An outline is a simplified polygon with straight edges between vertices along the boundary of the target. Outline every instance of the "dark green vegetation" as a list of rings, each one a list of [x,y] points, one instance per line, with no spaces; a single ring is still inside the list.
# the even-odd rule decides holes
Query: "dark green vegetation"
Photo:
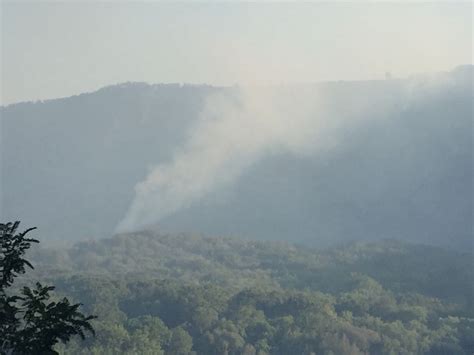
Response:
[[[16,233],[20,222],[0,224],[0,354],[57,354],[52,348],[60,341],[65,343],[77,334],[85,340],[85,332],[95,333],[90,323],[94,316],[84,316],[79,310],[80,304],[71,304],[67,298],[56,301],[49,301],[52,295],[49,293],[54,290],[55,286],[44,286],[37,281],[35,289],[25,286],[20,290],[14,288],[14,282],[17,277],[24,274],[28,268],[33,269],[32,264],[24,258],[26,251],[30,248],[32,243],[38,243],[38,240],[25,237],[30,232],[36,228],[31,228],[23,232]]]
[[[37,266],[35,277],[54,282],[59,291],[83,303],[86,311],[99,316],[93,323],[98,335],[81,343],[79,339],[57,349],[61,352],[87,354],[277,354],[471,354],[474,347],[474,325],[472,252],[464,253],[429,246],[408,244],[392,240],[368,243],[359,242],[325,250],[318,250],[281,243],[176,235],[143,232],[96,241],[78,243],[67,249],[40,249],[35,252],[34,261]]]

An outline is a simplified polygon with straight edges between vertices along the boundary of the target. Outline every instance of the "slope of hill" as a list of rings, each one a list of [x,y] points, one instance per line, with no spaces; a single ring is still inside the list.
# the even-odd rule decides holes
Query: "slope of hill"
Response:
[[[345,123],[338,131],[338,139],[334,147],[312,154],[297,154],[278,148],[271,150],[244,171],[232,185],[210,191],[202,198],[157,222],[165,231],[246,236],[255,239],[273,239],[317,245],[326,245],[343,240],[397,238],[459,248],[472,247],[472,182],[473,178],[472,141],[472,66],[465,66],[435,78],[357,82],[345,82],[295,86],[287,88],[295,97],[316,87],[325,101],[324,116],[329,119],[345,117]],[[215,88],[204,86],[125,84],[69,98],[35,103],[24,103],[2,107],[2,221],[20,219],[26,224],[38,226],[47,239],[62,240],[110,236],[125,214],[134,196],[134,186],[145,178],[151,166],[168,161],[181,149],[198,119],[206,98],[210,93],[225,92],[232,96],[235,88]]]
[[[133,187],[146,173],[149,165],[161,160],[170,158],[173,148],[182,142],[188,125],[195,119],[200,109],[202,98],[210,89],[206,87],[182,87],[178,85],[155,85],[132,83],[104,88],[98,91],[69,98],[33,103],[22,103],[2,108],[2,220],[21,219],[25,223],[39,226],[49,239],[73,239],[109,235],[122,217],[133,195]]]
[[[95,241],[79,242],[68,248],[41,248],[33,258],[41,275],[77,273],[96,275],[107,275],[125,277],[129,279],[175,279],[192,283],[204,283],[208,281],[232,289],[241,289],[245,287],[261,286],[319,290],[325,292],[345,292],[353,286],[353,272],[367,275],[394,292],[418,292],[430,296],[467,305],[472,305],[470,286],[474,280],[472,264],[473,251],[461,252],[423,245],[414,245],[394,240],[352,243],[342,246],[321,250],[279,242],[262,242],[229,238],[215,238],[185,235],[172,235],[149,231],[132,234],[125,234]]]
[[[85,342],[75,341],[57,350],[70,354],[110,353],[133,354],[139,353],[168,354],[310,354],[315,352],[323,354],[469,354],[474,344],[473,331],[474,325],[472,252],[464,253],[397,241],[359,242],[324,250],[319,250],[278,242],[263,242],[142,232],[95,241],[81,242],[67,249],[38,249],[33,256],[37,274],[28,276],[58,285],[59,292],[84,303],[86,311],[99,315],[95,325],[98,337]]]

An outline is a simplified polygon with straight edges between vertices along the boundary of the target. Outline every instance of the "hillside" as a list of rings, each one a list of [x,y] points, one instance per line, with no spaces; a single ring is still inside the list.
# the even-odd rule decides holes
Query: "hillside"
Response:
[[[360,82],[341,82],[288,86],[280,89],[298,102],[300,97],[325,103],[314,119],[325,117],[324,137],[308,138],[317,146],[323,140],[323,149],[293,151],[277,145],[261,154],[255,161],[240,172],[232,183],[206,192],[203,196],[156,221],[161,229],[173,233],[186,232],[219,235],[238,235],[261,240],[282,240],[319,246],[350,240],[401,239],[459,248],[472,247],[472,170],[472,66],[465,66],[447,73],[415,78]],[[47,240],[74,240],[110,236],[127,211],[134,197],[134,185],[144,180],[151,167],[168,162],[180,151],[195,127],[209,94],[223,93],[232,99],[240,89],[181,85],[154,85],[131,83],[103,88],[99,91],[63,99],[32,103],[20,103],[2,108],[2,220],[21,219],[25,224],[38,226]]]
[[[118,276],[132,279],[169,278],[199,284],[209,281],[227,288],[238,289],[257,285],[261,286],[319,290],[325,292],[342,292],[351,287],[352,273],[366,274],[392,291],[422,292],[429,296],[460,302],[466,305],[472,303],[468,286],[474,279],[472,267],[472,251],[459,252],[423,245],[414,245],[394,240],[375,242],[359,242],[321,250],[279,242],[261,242],[228,238],[215,238],[184,235],[171,235],[151,231],[86,242],[79,242],[68,248],[40,248],[34,256],[34,261],[42,275],[53,273],[76,273]]]
[[[410,354],[468,354],[473,345],[474,311],[472,301],[473,255],[429,246],[408,244],[400,241],[361,242],[320,250],[278,242],[259,242],[234,239],[162,234],[155,232],[141,232],[97,241],[81,242],[67,249],[36,248],[32,257],[37,270],[31,277],[58,285],[58,291],[84,303],[85,310],[100,316],[95,323],[98,338],[85,342],[75,342],[57,349],[74,354],[99,353],[118,353],[131,354],[145,352],[172,354],[179,353],[216,354],[286,354],[290,351],[306,354],[316,351],[323,354],[389,354],[393,353]]]

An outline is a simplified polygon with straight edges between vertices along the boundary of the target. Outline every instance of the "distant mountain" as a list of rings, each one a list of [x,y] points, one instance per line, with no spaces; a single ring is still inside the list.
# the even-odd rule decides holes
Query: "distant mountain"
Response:
[[[186,133],[186,129],[197,117],[203,98],[213,88],[172,85],[148,85],[137,82],[104,88],[96,92],[51,101],[10,105],[2,109],[2,220],[21,219],[25,224],[38,226],[44,238],[65,239],[87,238],[110,235],[125,212],[133,196],[133,186],[145,176],[149,165],[170,158],[172,151],[182,143]]]
[[[314,154],[297,155],[287,150],[274,149],[246,169],[233,185],[211,192],[190,206],[159,220],[158,225],[164,231],[189,231],[206,234],[232,235],[322,245],[346,240],[390,238],[398,238],[431,244],[448,245],[457,248],[472,247],[473,191],[472,123],[473,119],[473,66],[462,66],[450,72],[405,79],[357,82],[339,82],[287,87],[294,96],[314,88],[325,98],[324,115],[329,118],[347,116],[347,124],[340,129],[338,142],[332,147]],[[225,92],[233,96],[234,88],[180,85],[150,85],[138,82],[103,88],[95,92],[58,100],[10,105],[2,108],[2,201],[1,220],[21,219],[24,225],[37,225],[43,238],[66,240],[108,236],[124,216],[134,196],[134,186],[145,178],[151,166],[170,160],[185,142],[203,107],[206,98],[210,93]]]

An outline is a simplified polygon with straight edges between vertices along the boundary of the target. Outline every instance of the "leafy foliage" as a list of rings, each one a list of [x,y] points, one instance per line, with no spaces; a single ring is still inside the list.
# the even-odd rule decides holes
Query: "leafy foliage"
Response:
[[[15,223],[0,224],[0,245],[1,249],[0,264],[0,270],[1,274],[0,283],[0,289],[3,290],[7,287],[11,286],[15,277],[21,274],[25,273],[25,267],[33,268],[30,262],[23,258],[26,250],[30,248],[31,243],[38,243],[38,240],[30,238],[26,238],[26,234],[35,229],[36,228],[31,228],[21,233],[15,234],[20,222],[16,221]]]
[[[38,243],[37,239],[25,238],[28,233],[36,228],[31,228],[23,232],[16,234],[19,222],[0,224],[0,242],[1,246],[0,265],[1,276],[0,283],[0,353],[29,354],[40,354],[57,353],[52,349],[58,341],[66,342],[70,340],[72,336],[77,335],[84,339],[86,330],[94,334],[94,330],[90,322],[95,316],[84,316],[79,310],[80,304],[71,304],[67,298],[56,301],[49,301],[51,297],[50,292],[54,290],[55,286],[44,286],[37,281],[35,288],[24,287],[20,290],[11,291],[15,278],[25,273],[27,267],[33,269],[32,264],[22,257],[30,247],[32,243]]]

